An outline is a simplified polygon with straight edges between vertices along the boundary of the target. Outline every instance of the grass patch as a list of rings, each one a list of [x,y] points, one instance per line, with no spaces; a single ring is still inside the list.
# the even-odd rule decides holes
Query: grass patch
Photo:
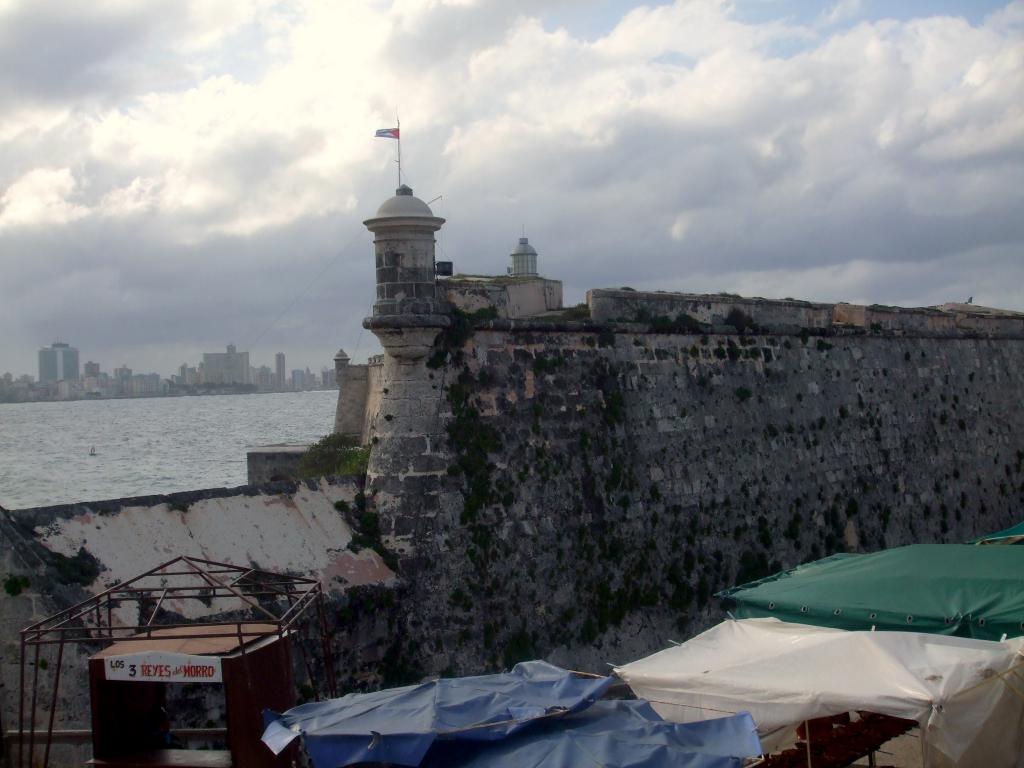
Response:
[[[299,461],[297,472],[299,478],[316,478],[340,475],[351,475],[360,476],[365,475],[370,451],[370,446],[360,446],[355,438],[351,436],[336,433],[324,437],[312,445]]]

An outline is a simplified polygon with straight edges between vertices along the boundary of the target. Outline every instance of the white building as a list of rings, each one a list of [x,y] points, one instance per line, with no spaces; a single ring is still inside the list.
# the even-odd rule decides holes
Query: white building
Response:
[[[249,384],[249,352],[237,352],[234,344],[229,344],[225,353],[203,353],[203,384]]]

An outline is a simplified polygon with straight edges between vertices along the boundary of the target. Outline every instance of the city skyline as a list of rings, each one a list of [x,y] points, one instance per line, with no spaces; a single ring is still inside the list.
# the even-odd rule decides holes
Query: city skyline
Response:
[[[0,376],[9,373],[14,380],[28,376],[36,383],[42,383],[66,380],[67,377],[48,378],[44,376],[42,354],[57,347],[66,347],[75,353],[78,372],[74,379],[79,380],[100,374],[112,375],[120,368],[126,368],[132,372],[147,375],[157,374],[163,379],[173,379],[182,369],[195,370],[202,370],[204,357],[221,352],[201,352],[197,355],[193,365],[189,365],[190,360],[184,360],[175,366],[167,373],[163,371],[143,371],[139,368],[133,368],[130,360],[123,360],[117,365],[105,365],[82,353],[81,349],[67,341],[55,339],[51,345],[38,349],[37,368],[33,371],[18,371],[4,366],[0,360]],[[283,381],[274,385],[284,387],[294,371],[305,371],[317,373],[327,370],[334,371],[334,353],[330,354],[330,359],[311,365],[301,363],[297,366],[290,361],[287,352],[276,351],[268,361],[255,360],[245,349],[241,351],[247,355],[249,362],[247,370],[254,371],[266,369],[275,375],[282,366],[286,375]],[[230,351],[234,351],[235,345],[228,343],[225,347]]]
[[[341,346],[358,362],[379,348],[362,327],[374,281],[372,245],[362,224],[396,188],[393,143],[372,137],[401,115],[404,180],[446,220],[437,255],[464,273],[501,274],[517,238],[525,234],[544,257],[544,274],[564,281],[566,304],[580,302],[587,288],[615,286],[921,307],[959,300],[1024,311],[1024,188],[1023,2],[988,0],[840,0],[827,4],[790,0],[428,2],[286,0],[210,5],[200,1],[92,4],[56,1],[0,4],[0,89],[6,106],[0,121],[0,358],[10,369],[32,371],[40,344],[67,334],[97,359],[155,370],[231,342],[266,361],[280,348],[308,365]],[[66,55],[39,59],[38,40]]]
[[[140,371],[148,366],[134,366],[130,360],[124,360],[114,363],[98,362],[88,355],[83,354],[80,348],[58,337],[50,346],[38,348],[36,355],[57,344],[66,344],[79,353],[81,376],[88,375],[84,368],[90,364],[98,364],[102,372],[109,373],[118,367],[125,366]],[[28,375],[36,381],[41,381],[37,359],[36,367],[30,371],[17,369],[0,360],[0,374],[9,373],[15,378]],[[270,353],[268,361],[260,361],[255,364],[250,363],[250,367],[257,368],[265,366],[276,370],[276,357],[282,354],[287,362],[286,372],[290,375],[291,371],[296,369],[293,365],[287,352],[277,351]],[[328,356],[327,361],[313,362],[300,362],[297,369],[319,371],[324,368],[333,368],[333,358],[336,350]],[[182,364],[188,365],[193,360],[183,360],[178,363],[168,366],[166,374],[164,369],[148,371],[146,373],[158,373],[164,378],[169,378],[177,373]],[[196,365],[201,363],[203,355],[208,353],[200,352],[192,356]],[[250,361],[254,361],[258,359],[249,352]],[[237,346],[229,344],[221,346]]]

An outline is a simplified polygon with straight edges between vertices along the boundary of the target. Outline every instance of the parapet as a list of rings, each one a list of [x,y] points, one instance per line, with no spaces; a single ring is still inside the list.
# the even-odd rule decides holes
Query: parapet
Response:
[[[496,318],[509,319],[531,317],[562,309],[562,282],[537,276],[491,276],[457,275],[450,278],[438,280],[438,293],[451,305],[467,313],[473,313],[493,307]]]
[[[891,334],[896,336],[1024,338],[1024,313],[965,304],[947,304],[936,307],[906,308],[892,306],[818,303],[787,299],[777,300],[726,294],[697,294],[666,292],[644,292],[624,289],[591,289],[587,294],[587,302],[593,322],[648,322],[656,317],[673,319],[685,314],[700,323],[709,327],[735,325],[735,318],[740,317],[754,327],[777,332],[792,332],[804,329],[826,332],[857,331]]]

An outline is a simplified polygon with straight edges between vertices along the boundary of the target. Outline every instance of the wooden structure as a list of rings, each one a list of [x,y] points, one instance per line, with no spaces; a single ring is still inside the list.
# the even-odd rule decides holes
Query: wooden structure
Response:
[[[297,644],[314,691],[318,689],[302,636],[311,623],[318,625],[324,660],[327,695],[334,695],[333,665],[329,652],[321,586],[317,580],[274,573],[189,557],[179,557],[22,630],[18,768],[39,765],[35,737],[39,671],[50,667],[40,663],[43,650],[56,648],[53,689],[41,766],[48,766],[65,645],[84,644],[101,647],[89,660],[93,755],[89,765],[125,768],[272,768],[289,765],[292,755],[275,756],[261,743],[263,709],[284,710],[294,705],[292,646]],[[189,750],[172,748],[166,707],[168,686],[180,683],[223,686],[227,750]],[[183,617],[198,613],[212,617],[189,622]],[[31,685],[26,682],[27,666],[32,669]]]

